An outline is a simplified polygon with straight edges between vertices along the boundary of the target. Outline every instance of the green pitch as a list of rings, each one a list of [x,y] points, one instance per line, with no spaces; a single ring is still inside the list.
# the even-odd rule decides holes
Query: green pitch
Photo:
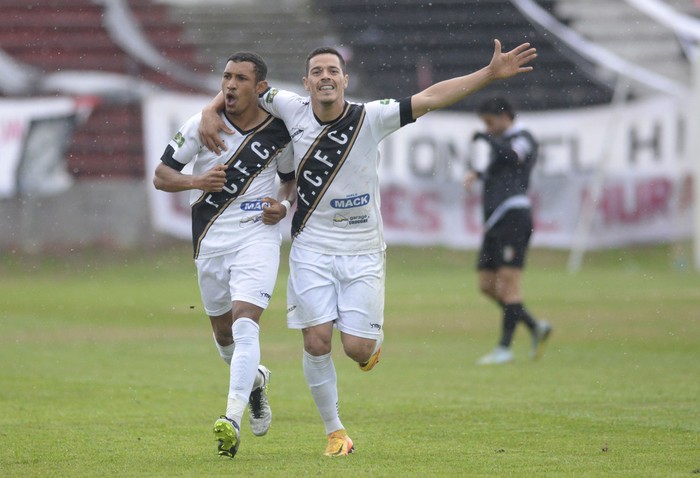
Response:
[[[522,328],[516,333],[515,364],[481,369],[473,362],[495,345],[498,323],[496,308],[477,294],[472,254],[439,249],[389,248],[385,340],[381,363],[371,373],[363,373],[336,348],[334,355],[339,377],[341,415],[358,451],[343,460],[322,457],[326,437],[302,375],[300,333],[285,329],[284,266],[270,308],[262,319],[262,360],[272,371],[270,398],[275,417],[268,436],[255,438],[244,420],[240,450],[234,461],[217,457],[211,427],[225,407],[228,371],[215,350],[208,321],[203,314],[188,246],[179,246],[165,252],[146,254],[83,253],[66,259],[41,259],[5,253],[0,259],[0,475],[24,477],[89,476],[514,476],[649,476],[691,476],[700,472],[700,275],[671,268],[667,248],[604,252],[589,256],[579,276],[565,273],[565,253],[534,251],[524,280],[527,302],[533,313],[552,322],[555,329],[544,357],[538,364],[528,360],[529,338]]]

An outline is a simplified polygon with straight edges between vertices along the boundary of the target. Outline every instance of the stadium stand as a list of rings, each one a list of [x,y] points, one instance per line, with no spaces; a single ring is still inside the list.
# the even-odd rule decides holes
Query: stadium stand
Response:
[[[490,86],[490,92],[518,98],[518,107],[527,111],[608,103],[612,94],[611,89],[577,67],[570,51],[561,51],[554,38],[542,34],[532,27],[508,0],[483,0],[475,1],[437,0],[429,2],[417,0],[398,0],[390,2],[363,0],[289,0],[283,1],[260,0],[255,2],[214,3],[207,8],[185,2],[174,2],[173,17],[185,24],[186,39],[199,45],[201,56],[214,64],[234,49],[252,49],[268,59],[272,79],[299,83],[304,70],[299,68],[309,50],[321,45],[339,46],[348,60],[351,77],[348,93],[356,98],[400,97],[414,92],[432,82],[467,73],[484,65],[490,58],[493,38],[499,37],[507,48],[525,40],[537,45],[540,55],[535,73],[503,84]],[[478,95],[452,108],[471,110],[479,100]],[[549,9],[554,7],[554,0],[544,0]]]
[[[538,67],[532,74],[490,87],[489,92],[516,98],[518,109],[533,110],[574,107],[609,102],[612,91],[584,74],[566,51],[561,50],[553,39],[533,28],[507,0],[458,1],[454,0],[376,2],[367,0],[301,0],[212,3],[122,0],[38,0],[30,3],[19,0],[3,0],[3,14],[0,18],[0,58],[9,57],[13,68],[26,74],[23,96],[60,93],[63,88],[87,81],[92,72],[101,73],[90,81],[110,86],[85,87],[100,99],[88,121],[79,126],[68,152],[69,169],[76,177],[142,177],[144,173],[140,97],[152,88],[209,94],[217,84],[207,80],[233,50],[256,50],[268,59],[272,79],[298,84],[303,73],[301,66],[308,50],[321,44],[340,45],[347,57],[352,78],[349,94],[355,98],[402,97],[439,80],[466,73],[486,64],[491,54],[491,38],[499,37],[507,48],[525,39],[539,47]],[[482,96],[478,95],[456,105],[456,109],[472,109]],[[114,19],[115,6],[126,7],[128,16]],[[557,11],[555,0],[542,0],[549,10]],[[109,81],[121,82],[121,88],[111,88]]]
[[[320,44],[337,44],[339,40],[330,26],[324,11],[315,8],[310,0],[258,0],[251,2],[233,0],[229,2],[210,2],[206,8],[192,2],[173,2],[171,9],[172,18],[185,26],[184,38],[198,46],[201,60],[221,68],[221,61],[236,51],[247,50],[258,52],[264,57],[268,65],[271,77],[278,81],[300,84],[303,73],[303,63],[307,53]]]
[[[0,203],[5,225],[0,231],[0,245],[33,250],[68,243],[129,246],[155,239],[149,215],[144,161],[142,99],[158,89],[211,95],[218,87],[222,60],[235,50],[256,50],[268,60],[272,82],[299,91],[305,55],[315,46],[338,45],[347,58],[351,77],[349,96],[358,99],[405,96],[442,79],[467,73],[484,65],[492,55],[492,38],[499,37],[507,49],[526,39],[536,45],[540,53],[533,73],[498,84],[458,105],[458,109],[470,110],[487,94],[507,94],[521,111],[566,108],[608,103],[613,95],[608,83],[592,72],[599,63],[588,62],[561,44],[554,35],[532,26],[515,6],[515,0],[181,0],[0,0],[0,98],[39,98],[57,96],[78,96],[93,108],[91,116],[77,127],[67,152],[71,186],[53,200],[19,194]],[[583,23],[599,21],[595,16],[586,20],[570,5],[574,0],[536,0],[565,23],[587,32]],[[667,0],[696,10],[700,7],[691,0]],[[638,29],[619,28],[620,33],[639,34]],[[113,181],[71,181],[75,179],[117,179]]]
[[[97,100],[95,109],[86,123],[79,125],[67,154],[69,169],[76,177],[143,177],[143,139],[140,98],[136,84],[153,89],[165,89],[189,92],[211,91],[203,78],[200,88],[193,86],[194,81],[184,82],[163,69],[162,65],[168,60],[192,72],[210,72],[195,58],[195,48],[181,41],[181,27],[168,19],[167,6],[145,1],[131,1],[127,4],[137,24],[130,26],[142,30],[154,49],[164,58],[160,65],[151,65],[129,53],[115,41],[114,24],[111,31],[107,21],[110,2],[99,3],[88,0],[64,0],[59,3],[49,0],[40,0],[29,3],[19,0],[3,0],[3,13],[0,17],[0,49],[25,71],[29,80],[52,73],[74,73],[67,81],[80,83],[88,78],[88,72],[101,72],[95,82],[122,79],[122,88],[113,90],[96,87]],[[59,93],[58,83],[30,81],[31,85],[23,92],[25,96]],[[89,95],[91,86],[86,86],[81,92]]]
[[[360,77],[363,92],[371,96],[399,97],[418,90],[433,82],[468,73],[484,65],[490,58],[493,38],[499,38],[506,49],[527,40],[537,46],[539,55],[534,73],[488,87],[490,94],[502,94],[514,99],[520,110],[535,110],[576,107],[609,102],[611,95],[610,89],[591,78],[578,68],[568,52],[562,53],[553,39],[534,29],[508,0],[486,0],[466,2],[454,0],[436,0],[429,2],[414,0],[401,0],[379,3],[366,0],[315,0],[317,7],[324,10],[346,44],[353,52],[351,67]],[[470,110],[484,97],[475,94],[453,108]],[[540,1],[549,9],[554,7],[555,1]]]
[[[560,19],[566,19],[577,32],[604,48],[638,65],[677,81],[686,82],[690,75],[689,67],[683,42],[673,32],[624,1],[590,0],[584,3],[574,0],[557,0],[552,13]],[[683,6],[679,1],[677,7],[683,8],[687,13],[694,14],[696,9],[691,9],[689,1]],[[626,28],[618,28],[623,22]]]

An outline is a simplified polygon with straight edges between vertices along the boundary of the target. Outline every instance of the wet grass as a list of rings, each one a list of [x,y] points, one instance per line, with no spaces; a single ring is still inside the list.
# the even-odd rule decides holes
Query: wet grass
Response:
[[[348,459],[327,459],[320,455],[325,444],[323,429],[302,375],[300,333],[287,330],[284,322],[286,266],[282,269],[272,304],[262,320],[263,360],[273,372],[271,391],[274,423],[267,437],[254,438],[244,422],[240,452],[234,460],[218,459],[210,428],[225,408],[228,372],[213,346],[208,323],[203,314],[188,246],[183,245],[152,253],[75,252],[62,256],[38,257],[7,253],[0,260],[0,476],[21,476],[333,476],[690,476],[700,468],[700,275],[675,269],[667,247],[607,251],[588,255],[582,271],[576,275],[565,273],[566,253],[534,250],[523,282],[530,311],[551,321],[556,329],[545,357],[535,364],[528,359],[528,337],[523,329],[516,334],[516,362],[497,368],[478,368],[473,362],[495,344],[499,319],[497,309],[477,294],[472,254],[444,249],[389,248],[385,329],[386,341],[381,364],[372,373],[362,373],[336,349],[334,355],[339,378],[341,416],[358,449]]]

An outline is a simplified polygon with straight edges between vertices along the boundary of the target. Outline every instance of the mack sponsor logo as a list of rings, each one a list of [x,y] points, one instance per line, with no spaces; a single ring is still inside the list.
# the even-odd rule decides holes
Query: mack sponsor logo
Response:
[[[370,199],[370,194],[364,194],[356,196],[344,198],[334,199],[331,200],[331,207],[338,209],[346,209],[356,207],[364,206],[368,204]]]
[[[245,201],[241,203],[240,208],[241,210],[248,211],[262,211],[263,207],[263,202],[259,200],[254,200],[256,201]]]

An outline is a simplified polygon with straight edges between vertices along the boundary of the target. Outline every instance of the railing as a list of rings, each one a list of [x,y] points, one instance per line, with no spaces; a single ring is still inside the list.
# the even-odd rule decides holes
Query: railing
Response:
[[[144,34],[124,0],[93,0],[93,3],[103,6],[105,10],[104,25],[113,41],[130,56],[139,60],[154,70],[171,77],[180,83],[200,89],[215,91],[219,88],[219,76],[197,74],[163,56],[150,42]]]
[[[150,82],[122,74],[94,71],[72,70],[65,70],[54,72],[42,72],[37,68],[18,61],[0,49],[0,92],[8,96],[45,94],[57,92],[70,95],[98,95],[115,99],[124,99],[141,98],[153,92],[157,87]]]
[[[689,92],[688,88],[684,85],[624,59],[617,55],[587,40],[579,34],[561,23],[552,15],[544,9],[533,0],[511,0],[512,4],[527,18],[536,26],[555,36],[569,48],[577,54],[597,66],[603,67],[617,76],[627,78],[630,82],[642,85],[653,90],[678,97],[688,96]],[[609,83],[606,78],[599,76],[600,80]],[[630,2],[643,0],[627,0]]]
[[[659,23],[674,31],[677,35],[691,39],[694,41],[700,41],[700,20],[678,12],[665,3],[658,0],[625,0],[626,2],[652,18]]]

